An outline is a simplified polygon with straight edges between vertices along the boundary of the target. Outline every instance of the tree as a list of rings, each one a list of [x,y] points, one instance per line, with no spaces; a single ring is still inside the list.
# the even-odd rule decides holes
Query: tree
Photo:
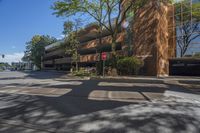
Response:
[[[96,21],[98,22],[100,29],[99,27],[99,32],[101,35],[103,28],[110,32],[112,39],[112,50],[115,56],[116,46],[116,42],[117,36],[121,28],[121,26],[126,17],[126,16],[130,9],[136,10],[145,0],[139,0],[141,1],[133,0],[128,0],[130,1],[122,0],[93,0],[95,1],[87,0],[61,0],[63,1],[59,1],[55,2],[52,8],[57,12],[54,13],[58,16],[67,16],[65,17],[73,16],[79,13],[86,13]],[[101,44],[101,39],[100,42]]]
[[[177,42],[178,46],[180,49],[180,56],[183,57],[186,53],[192,44],[192,41],[199,37],[200,37],[200,29],[199,24],[193,24],[191,25],[190,23],[186,23],[181,26],[183,27],[178,27],[179,31],[181,31],[180,36],[177,37]],[[193,34],[194,33],[196,34]]]
[[[23,58],[21,59],[24,61],[32,61],[40,70],[41,68],[41,64],[42,60],[41,59],[44,55],[45,50],[45,46],[49,45],[57,41],[54,37],[47,36],[41,35],[43,36],[37,35],[36,35],[32,37],[31,41],[27,42],[26,45],[26,51],[23,53],[25,53]]]
[[[67,22],[64,22],[63,28],[64,26],[63,34],[65,35],[65,39],[69,33],[73,31],[73,22],[71,21],[66,21]]]
[[[69,34],[66,40],[67,43],[66,48],[66,52],[70,54],[71,56],[72,54],[72,61],[75,62],[76,66],[76,71],[78,71],[78,67],[79,53],[78,55],[79,42],[77,38],[77,34],[76,36],[75,32],[73,32]]]
[[[199,9],[200,7],[200,3],[194,3],[191,9],[191,5],[188,0],[187,2],[186,0],[181,2],[176,5],[176,14],[180,14],[178,15],[176,15],[176,23],[180,23],[179,24],[177,27],[177,44],[180,50],[180,56],[183,57],[186,53],[192,44],[192,41],[200,37],[200,12],[196,9]],[[183,13],[184,12],[186,13]]]
[[[74,63],[75,61],[76,67],[76,71],[78,71],[78,65],[79,55],[78,51],[80,44],[79,40],[78,39],[78,30],[79,30],[81,25],[81,21],[80,19],[76,19],[75,22],[69,21],[65,22],[64,24],[65,40],[66,46],[65,44],[66,48],[66,53],[70,54],[71,56],[72,54],[72,59]]]
[[[84,13],[88,14],[91,17],[95,19],[96,22],[97,20],[98,28],[99,43],[101,46],[102,42],[102,35],[103,25],[102,25],[105,21],[107,16],[103,9],[104,9],[104,4],[103,0],[99,0],[93,1],[85,0],[81,2],[82,1],[77,0],[73,0],[71,1],[58,1],[54,3],[53,9],[57,11],[57,12],[54,13],[58,16],[66,16],[68,17],[73,16],[79,13]],[[62,8],[64,7],[64,9],[62,12]]]

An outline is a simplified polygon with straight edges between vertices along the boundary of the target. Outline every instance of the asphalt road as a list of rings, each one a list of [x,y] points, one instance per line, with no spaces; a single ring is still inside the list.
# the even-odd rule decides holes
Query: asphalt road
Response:
[[[5,133],[60,133],[75,133],[80,132],[93,133],[144,133],[148,132],[161,133],[175,133],[179,132],[184,133],[200,133],[200,95],[194,92],[172,83],[168,80],[146,79],[123,80],[117,79],[84,79],[67,77],[64,73],[50,72],[31,72],[27,73],[19,72],[0,72],[0,132]]]

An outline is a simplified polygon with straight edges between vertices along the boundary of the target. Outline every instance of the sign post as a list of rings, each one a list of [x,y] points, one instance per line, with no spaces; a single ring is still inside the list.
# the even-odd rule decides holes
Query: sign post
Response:
[[[105,77],[105,62],[107,58],[107,54],[108,53],[104,52],[101,54],[101,58],[103,61],[103,77]]]

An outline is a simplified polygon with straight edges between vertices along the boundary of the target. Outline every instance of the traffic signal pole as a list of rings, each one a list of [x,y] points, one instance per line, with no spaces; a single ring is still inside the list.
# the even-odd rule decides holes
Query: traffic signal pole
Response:
[[[103,77],[105,77],[105,60],[103,60]]]

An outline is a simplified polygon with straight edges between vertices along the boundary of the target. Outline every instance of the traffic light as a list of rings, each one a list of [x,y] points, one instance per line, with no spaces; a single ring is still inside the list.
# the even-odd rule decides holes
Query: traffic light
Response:
[[[5,55],[3,53],[2,58],[5,58]]]

